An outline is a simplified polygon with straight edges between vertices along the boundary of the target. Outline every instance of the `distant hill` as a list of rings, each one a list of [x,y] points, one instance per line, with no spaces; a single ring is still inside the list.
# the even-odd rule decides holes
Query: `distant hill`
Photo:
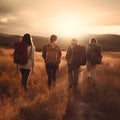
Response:
[[[103,34],[97,35],[99,34],[95,35],[97,34],[88,34],[90,35],[85,35],[79,38],[78,40],[79,40],[81,45],[87,46],[88,43],[90,38],[93,37],[95,37],[102,46],[104,51],[120,51],[120,35],[108,34]],[[13,48],[15,42],[19,40],[21,36],[19,35],[6,34],[0,33],[0,47],[6,47]],[[37,51],[41,51],[42,47],[49,42],[49,38],[47,37],[33,36],[32,35],[34,44],[36,47]],[[70,42],[72,38],[58,38],[58,42],[62,50],[67,50],[67,49],[70,44]]]
[[[13,48],[16,41],[17,43],[18,39],[19,41],[22,36],[18,35],[16,35],[8,34],[0,33],[0,47],[4,47]],[[36,36],[32,36],[34,44],[36,47],[36,49],[40,51],[45,44],[49,42],[49,38],[45,37]]]
[[[108,34],[102,34],[98,35],[94,34],[95,35],[89,35],[83,36],[83,43],[81,44],[84,44],[86,46],[88,43],[90,38],[95,37],[102,46],[103,50],[106,51],[120,51],[120,35]]]

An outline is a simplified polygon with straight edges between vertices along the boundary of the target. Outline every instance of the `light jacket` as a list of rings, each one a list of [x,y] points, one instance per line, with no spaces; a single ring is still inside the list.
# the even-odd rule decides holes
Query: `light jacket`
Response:
[[[34,68],[34,56],[35,52],[35,48],[32,44],[32,46],[29,46],[27,47],[29,59],[28,57],[28,63],[24,65],[19,65],[19,68],[22,69],[29,69]]]

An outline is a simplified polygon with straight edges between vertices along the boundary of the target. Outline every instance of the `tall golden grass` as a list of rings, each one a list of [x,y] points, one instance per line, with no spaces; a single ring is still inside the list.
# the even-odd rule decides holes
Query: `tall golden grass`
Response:
[[[70,95],[72,96],[68,88],[68,83],[67,66],[65,58],[65,52],[63,52],[60,67],[57,74],[57,84],[55,88],[50,91],[48,90],[47,81],[47,76],[43,59],[42,60],[41,53],[36,51],[35,56],[35,68],[34,73],[31,73],[28,82],[28,90],[26,93],[23,89],[22,91],[21,82],[21,77],[20,73],[16,75],[16,66],[13,62],[13,59],[11,55],[12,55],[13,51],[12,49],[5,49],[1,48],[0,51],[0,120],[34,120],[62,120],[63,116],[65,113],[69,101]],[[97,78],[95,82],[96,83],[94,88],[91,86],[86,82],[87,76],[86,67],[81,67],[80,77],[79,84],[80,97],[81,101],[88,103],[92,107],[103,113],[104,117],[105,120],[109,119],[110,120],[119,120],[120,118],[119,112],[120,110],[120,76],[119,72],[120,68],[120,53],[107,52],[103,54],[103,63],[97,67]]]
[[[120,53],[118,52],[104,52],[103,55],[103,60],[102,64],[97,66],[97,77],[95,81],[95,85],[94,87],[89,85],[86,81],[87,74],[86,73],[86,69],[83,70],[82,76],[83,76],[80,82],[81,89],[81,93],[83,101],[85,101],[91,104],[93,108],[97,109],[98,111],[102,112],[103,116],[101,120],[119,120],[120,118],[119,112],[120,110],[120,70]]]
[[[28,91],[24,92],[21,87],[21,75],[16,73],[17,71],[16,66],[13,62],[13,60],[12,56],[13,50],[7,49],[9,50],[4,49],[0,49],[0,107],[0,120],[34,120],[32,119],[39,120],[61,120],[62,116],[65,112],[67,101],[67,89],[65,81],[67,80],[67,76],[60,76],[64,73],[65,69],[63,72],[59,72],[58,77],[59,75],[58,81],[59,83],[63,83],[64,86],[60,86],[58,83],[57,85],[53,90],[49,91],[47,85],[47,77],[43,59],[42,60],[41,53],[36,52],[35,55],[35,68],[34,73],[31,73],[29,78],[28,85]],[[62,61],[62,65],[59,67],[63,69],[65,62]]]

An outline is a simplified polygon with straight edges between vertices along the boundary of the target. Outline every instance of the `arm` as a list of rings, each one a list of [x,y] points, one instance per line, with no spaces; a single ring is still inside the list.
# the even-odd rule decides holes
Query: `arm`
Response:
[[[91,52],[91,48],[88,44],[86,51],[86,56],[89,57]]]
[[[59,51],[58,52],[58,60],[59,60],[58,64],[60,64],[61,60],[62,53],[60,48],[61,47],[57,46]]]
[[[45,61],[46,55],[46,46],[44,46],[42,50],[42,56],[44,59]]]
[[[35,48],[36,47],[32,46],[32,72],[34,72],[35,59]]]
[[[61,59],[62,54],[61,49],[59,49],[59,53],[58,53]]]
[[[71,57],[72,51],[71,47],[69,47],[66,54],[66,59],[69,64],[71,61]]]

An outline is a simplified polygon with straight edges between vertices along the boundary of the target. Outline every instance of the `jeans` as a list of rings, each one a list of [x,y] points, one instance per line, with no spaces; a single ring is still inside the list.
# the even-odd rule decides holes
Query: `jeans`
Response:
[[[58,68],[58,65],[50,65],[46,64],[46,69],[48,77],[48,86],[50,90],[52,83],[53,81],[55,84],[56,80],[56,72]]]
[[[92,78],[92,80],[95,80],[96,78],[96,65],[94,65],[89,62],[88,61],[86,65],[87,67],[88,77]]]
[[[28,78],[30,73],[30,69],[20,69],[20,70],[22,77],[22,86],[25,90],[26,89],[27,83]]]
[[[78,65],[68,64],[68,73],[69,83],[69,87],[72,88],[72,86],[75,90],[76,89],[78,85],[78,81],[79,69],[80,65]]]

